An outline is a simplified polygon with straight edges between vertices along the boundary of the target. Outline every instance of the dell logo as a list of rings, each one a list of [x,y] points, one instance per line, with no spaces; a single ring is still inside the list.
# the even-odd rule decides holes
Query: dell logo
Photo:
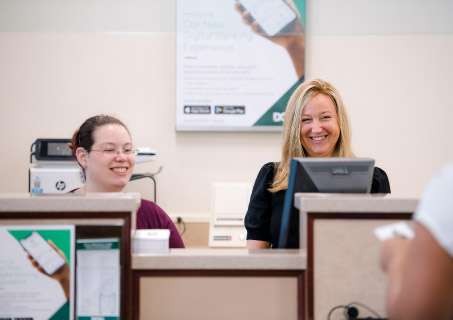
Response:
[[[335,175],[349,175],[350,173],[347,167],[334,167],[332,170],[332,174]]]
[[[283,122],[285,114],[285,112],[273,112],[273,122]]]

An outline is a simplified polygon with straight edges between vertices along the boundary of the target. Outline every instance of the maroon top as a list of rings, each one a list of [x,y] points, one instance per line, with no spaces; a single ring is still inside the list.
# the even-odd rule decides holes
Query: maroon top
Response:
[[[141,199],[141,204],[137,212],[136,223],[136,229],[169,229],[170,231],[169,248],[185,248],[183,241],[176,227],[173,222],[167,214],[156,204],[148,200]],[[72,190],[68,193],[74,193],[77,189]]]
[[[173,222],[167,214],[155,203],[145,199],[141,199],[141,204],[137,212],[136,227],[138,229],[169,229],[170,231],[169,248],[184,248],[184,244],[182,239],[176,227]]]

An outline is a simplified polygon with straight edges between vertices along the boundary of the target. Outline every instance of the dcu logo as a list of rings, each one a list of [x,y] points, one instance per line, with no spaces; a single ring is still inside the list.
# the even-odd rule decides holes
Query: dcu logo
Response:
[[[273,118],[272,116],[273,122],[283,122],[285,114],[285,112],[273,112]]]

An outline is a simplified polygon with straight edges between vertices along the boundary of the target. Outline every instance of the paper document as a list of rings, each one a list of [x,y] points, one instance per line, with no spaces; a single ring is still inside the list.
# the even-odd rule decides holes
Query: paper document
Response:
[[[387,225],[378,227],[374,229],[374,233],[379,240],[384,241],[390,238],[397,237],[401,237],[410,239],[414,237],[414,233],[413,231],[406,222],[401,221],[401,222],[394,223]]]
[[[77,319],[79,320],[108,317],[108,319],[119,319],[120,309],[120,260],[119,239],[89,239],[77,240]]]

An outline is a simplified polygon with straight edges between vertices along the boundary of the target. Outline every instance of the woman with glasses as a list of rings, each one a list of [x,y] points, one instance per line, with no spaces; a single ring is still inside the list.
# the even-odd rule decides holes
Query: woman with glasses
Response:
[[[87,119],[73,135],[72,140],[69,146],[76,155],[77,160],[82,170],[82,174],[85,184],[72,192],[79,194],[98,192],[122,192],[131,178],[135,162],[136,151],[133,146],[130,134],[125,125],[115,117],[104,115],[99,115]],[[136,223],[137,229],[170,229],[170,248],[185,248],[182,239],[174,224],[165,212],[156,204],[143,198],[137,213],[137,219]]]

